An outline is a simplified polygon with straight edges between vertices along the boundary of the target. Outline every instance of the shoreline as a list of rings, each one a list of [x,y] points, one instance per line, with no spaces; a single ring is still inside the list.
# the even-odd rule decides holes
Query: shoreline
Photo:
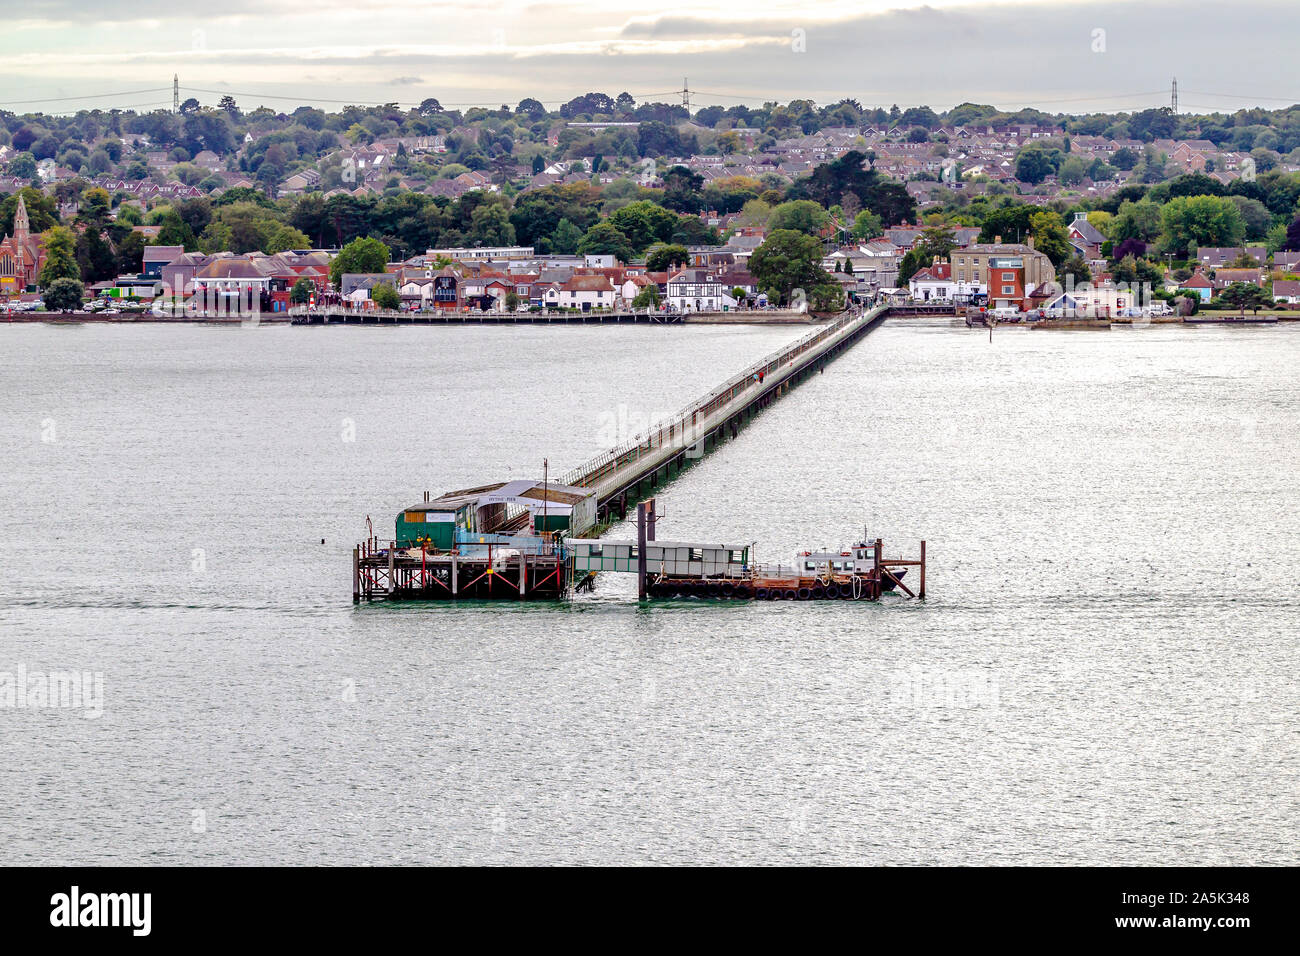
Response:
[[[257,325],[267,324],[284,325],[292,324],[290,316],[283,313],[271,313],[272,317],[259,316],[253,317],[162,317],[151,315],[113,315],[107,316],[77,312],[31,312],[0,316],[0,323],[53,324],[145,324],[174,325],[178,324]]]

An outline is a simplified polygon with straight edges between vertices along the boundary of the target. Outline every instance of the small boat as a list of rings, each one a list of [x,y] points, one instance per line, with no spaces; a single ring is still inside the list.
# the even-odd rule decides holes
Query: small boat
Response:
[[[824,577],[829,579],[837,575],[865,575],[871,573],[875,567],[874,543],[859,542],[849,550],[838,552],[801,552],[796,555],[796,565],[804,576]],[[884,574],[881,588],[885,591],[892,591],[906,574],[906,568],[889,571],[894,580]]]

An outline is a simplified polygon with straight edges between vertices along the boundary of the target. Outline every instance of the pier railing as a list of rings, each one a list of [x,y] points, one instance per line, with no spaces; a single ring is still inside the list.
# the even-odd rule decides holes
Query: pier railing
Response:
[[[560,478],[561,484],[588,488],[640,459],[665,447],[691,447],[698,439],[700,426],[715,413],[765,385],[767,377],[796,362],[798,358],[830,338],[845,332],[848,327],[868,323],[886,309],[882,306],[868,311],[857,310],[806,335],[793,344],[776,350],[730,378],[708,393],[644,432],[573,469]]]

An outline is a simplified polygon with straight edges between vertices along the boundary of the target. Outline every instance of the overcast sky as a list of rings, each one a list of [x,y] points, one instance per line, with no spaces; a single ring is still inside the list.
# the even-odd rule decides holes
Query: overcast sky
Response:
[[[471,3],[404,0],[0,0],[0,108],[62,112],[93,106],[145,108],[170,105],[172,75],[179,74],[183,93],[209,105],[230,91],[241,107],[401,102],[437,97],[445,106],[513,104],[526,95],[554,104],[590,90],[672,102],[687,77],[697,106],[806,97],[824,103],[851,96],[866,106],[928,104],[940,110],[964,101],[1072,112],[1131,110],[1168,104],[1171,77],[1178,76],[1183,111],[1231,110],[1254,105],[1277,107],[1300,102],[1300,83],[1293,65],[1300,24],[1293,0],[1088,3],[1008,0],[997,4],[955,0],[830,0],[815,4],[778,0],[653,5],[642,0],[543,3],[532,0],[481,0]]]

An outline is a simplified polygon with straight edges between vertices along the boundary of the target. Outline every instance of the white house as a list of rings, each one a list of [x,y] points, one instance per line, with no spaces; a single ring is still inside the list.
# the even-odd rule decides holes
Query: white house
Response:
[[[681,311],[717,311],[726,306],[733,309],[736,305],[736,300],[730,296],[730,287],[724,285],[715,272],[706,269],[688,268],[671,275],[668,280],[666,299],[670,306]]]
[[[404,300],[417,299],[421,308],[430,306],[434,299],[435,280],[431,278],[410,278],[397,289]]]
[[[1084,282],[1071,290],[1050,298],[1044,302],[1043,308],[1050,315],[1058,313],[1068,317],[1114,317],[1124,310],[1143,306],[1140,295],[1127,288],[1108,284],[1096,286]]]
[[[554,282],[547,287],[541,299],[547,307],[578,308],[585,312],[595,308],[614,308],[617,304],[616,300],[619,294],[610,278],[604,275],[576,275],[563,282]]]
[[[909,281],[909,291],[912,299],[919,301],[968,301],[972,295],[981,294],[988,291],[983,283],[972,281],[961,281],[953,278],[951,264],[944,262],[938,262],[924,268],[915,273]]]
[[[655,286],[655,282],[644,275],[628,274],[619,286],[619,297],[624,304],[630,304],[644,287]]]
[[[1278,303],[1293,304],[1300,302],[1300,281],[1294,280],[1275,280],[1273,284],[1272,293],[1274,301]]]

